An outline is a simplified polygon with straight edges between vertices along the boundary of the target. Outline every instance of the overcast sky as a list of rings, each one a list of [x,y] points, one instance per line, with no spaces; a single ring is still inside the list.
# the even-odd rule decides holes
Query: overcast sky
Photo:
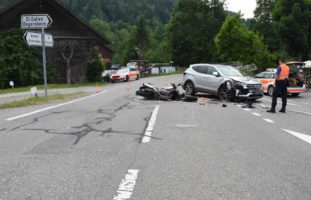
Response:
[[[244,13],[244,18],[251,18],[255,15],[253,13],[256,7],[256,0],[226,0],[228,9],[229,11],[233,11],[236,12],[241,11],[243,15]]]

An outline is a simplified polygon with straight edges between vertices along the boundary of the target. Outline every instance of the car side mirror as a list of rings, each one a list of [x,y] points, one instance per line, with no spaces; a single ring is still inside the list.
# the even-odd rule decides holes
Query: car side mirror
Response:
[[[220,77],[220,74],[217,72],[213,72],[212,75],[214,75],[216,77]]]
[[[180,83],[176,86],[181,86],[181,83]]]

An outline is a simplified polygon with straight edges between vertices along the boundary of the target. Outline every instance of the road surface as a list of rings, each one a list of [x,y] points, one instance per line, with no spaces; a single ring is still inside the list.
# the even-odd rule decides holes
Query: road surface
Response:
[[[63,104],[52,104],[5,110],[0,110],[0,200],[119,200],[123,199],[144,200],[178,200],[235,199],[288,199],[311,200],[311,94],[304,94],[297,98],[289,98],[288,113],[267,114],[264,110],[270,105],[271,99],[267,96],[255,104],[255,109],[245,109],[242,104],[230,104],[222,108],[222,103],[207,95],[200,95],[205,103],[165,102],[146,101],[136,96],[135,92],[144,81],[153,83],[159,86],[169,85],[170,81],[181,82],[182,75],[166,76],[124,83],[113,84],[103,87],[101,93],[85,98]]]

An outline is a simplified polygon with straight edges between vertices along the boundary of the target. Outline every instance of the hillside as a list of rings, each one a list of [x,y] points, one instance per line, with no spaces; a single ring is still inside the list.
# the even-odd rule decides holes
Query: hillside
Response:
[[[168,22],[174,5],[175,0],[59,0],[62,2],[72,11],[77,14],[84,18],[85,20],[90,21],[92,17],[102,19],[110,23],[117,24],[115,28],[118,29],[118,28],[137,23],[140,16],[144,16],[147,20],[147,24],[154,27],[160,24],[164,24]],[[0,0],[0,5],[5,5],[5,7],[16,0]]]

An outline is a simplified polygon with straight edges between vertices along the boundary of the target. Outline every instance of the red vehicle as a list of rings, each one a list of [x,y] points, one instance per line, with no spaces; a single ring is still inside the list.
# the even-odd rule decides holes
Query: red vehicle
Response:
[[[140,76],[140,75],[139,71],[135,68],[131,68],[127,67],[128,68],[123,68],[119,70],[118,71],[111,75],[110,79],[112,82],[113,83],[116,81],[125,81],[134,80],[139,80]]]

